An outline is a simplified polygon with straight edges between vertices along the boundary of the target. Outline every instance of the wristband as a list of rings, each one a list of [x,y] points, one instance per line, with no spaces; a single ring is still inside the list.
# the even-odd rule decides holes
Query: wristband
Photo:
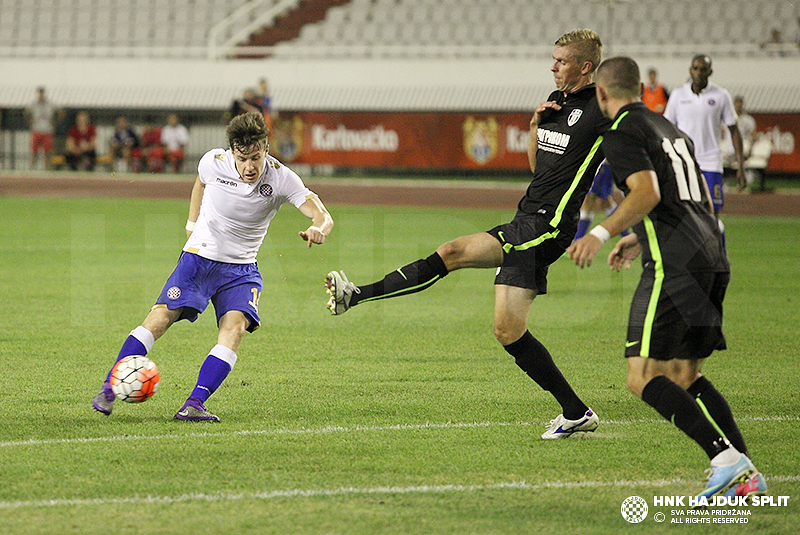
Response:
[[[597,225],[591,230],[589,234],[593,235],[595,237],[603,244],[611,238],[611,235],[606,228],[601,225]]]
[[[188,220],[187,221],[185,228],[186,230],[191,232],[194,230],[196,222]]]

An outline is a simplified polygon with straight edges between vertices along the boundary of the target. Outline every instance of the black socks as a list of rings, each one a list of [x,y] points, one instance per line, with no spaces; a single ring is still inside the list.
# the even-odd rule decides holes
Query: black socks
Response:
[[[742,435],[737,425],[727,400],[719,393],[711,382],[702,375],[687,390],[713,425],[717,426],[725,438],[740,452],[750,457]]]
[[[688,392],[665,376],[657,376],[646,385],[642,392],[642,400],[649,404],[666,419],[672,423],[701,446],[710,459],[729,447],[729,443],[705,416],[696,402]]]
[[[548,350],[527,330],[520,339],[504,347],[506,351],[514,357],[518,366],[542,388],[552,394],[561,405],[564,417],[571,420],[578,420],[584,416],[588,408],[577,396],[568,382],[555,364]]]
[[[427,258],[418,260],[386,275],[382,280],[375,283],[359,287],[360,293],[353,293],[350,303],[350,307],[358,303],[412,294],[426,289],[448,274],[448,270],[437,252]]]

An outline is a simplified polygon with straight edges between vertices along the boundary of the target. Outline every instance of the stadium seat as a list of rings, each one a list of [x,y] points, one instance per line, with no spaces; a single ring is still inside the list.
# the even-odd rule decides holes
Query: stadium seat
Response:
[[[551,46],[554,35],[578,27],[594,27],[608,43],[650,50],[666,50],[671,46],[714,44],[750,47],[767,39],[773,27],[781,31],[788,42],[795,33],[797,12],[790,2],[754,2],[750,0],[697,0],[676,6],[677,0],[625,2],[566,0],[556,3],[545,0],[353,0],[328,9],[324,20],[307,24],[301,30],[300,37],[281,46],[283,51],[293,45],[348,44],[354,54],[366,53],[372,44],[394,45],[411,53],[440,45],[450,50],[462,45],[467,48],[479,43],[498,47],[520,45]],[[147,55],[147,49],[172,51],[175,56],[197,54],[208,42],[210,30],[246,4],[252,12],[269,10],[280,0],[107,0],[99,10],[97,0],[3,0],[0,15],[0,46],[19,54],[42,55],[35,49],[60,47],[59,56],[69,55],[72,47],[97,47],[99,54],[126,55],[135,46],[138,54]],[[218,44],[231,36],[244,20],[231,21],[231,26],[220,33]],[[317,48],[317,54],[325,54],[325,46]],[[470,36],[463,28],[471,24]]]

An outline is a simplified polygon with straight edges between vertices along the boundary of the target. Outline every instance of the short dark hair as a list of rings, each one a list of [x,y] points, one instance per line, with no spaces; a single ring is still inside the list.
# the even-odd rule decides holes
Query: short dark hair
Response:
[[[268,144],[269,129],[261,113],[255,111],[251,111],[244,114],[238,115],[231,120],[226,130],[230,148],[234,150],[244,151],[253,148],[265,149]]]
[[[639,67],[633,59],[623,56],[618,56],[603,61],[598,68],[597,73],[597,77],[598,83],[604,87],[611,97],[616,98],[638,98],[640,95],[640,84],[641,84]]]
[[[692,59],[692,65],[695,61],[700,60],[707,64],[709,68],[712,66],[712,60],[710,56],[706,54],[702,53],[697,53]]]

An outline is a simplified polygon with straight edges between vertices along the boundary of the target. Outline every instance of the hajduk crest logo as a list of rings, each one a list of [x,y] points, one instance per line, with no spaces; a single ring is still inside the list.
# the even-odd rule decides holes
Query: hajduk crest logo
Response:
[[[638,496],[630,496],[623,501],[621,508],[621,514],[626,521],[630,523],[640,523],[646,518],[648,511],[648,507],[646,501],[642,498]]]
[[[485,120],[480,120],[471,116],[467,117],[462,125],[463,133],[463,146],[465,154],[474,162],[482,166],[493,159],[498,152],[499,146],[499,125],[497,121],[494,117],[489,117]]]
[[[578,109],[574,109],[570,114],[568,117],[567,124],[570,127],[577,123],[580,118],[581,118],[583,111],[584,110]]]
[[[181,291],[179,287],[175,286],[171,287],[167,290],[167,296],[170,300],[174,300],[178,299],[181,295]]]
[[[259,188],[259,194],[264,197],[268,197],[272,196],[273,192],[273,187],[269,184],[262,184]]]

